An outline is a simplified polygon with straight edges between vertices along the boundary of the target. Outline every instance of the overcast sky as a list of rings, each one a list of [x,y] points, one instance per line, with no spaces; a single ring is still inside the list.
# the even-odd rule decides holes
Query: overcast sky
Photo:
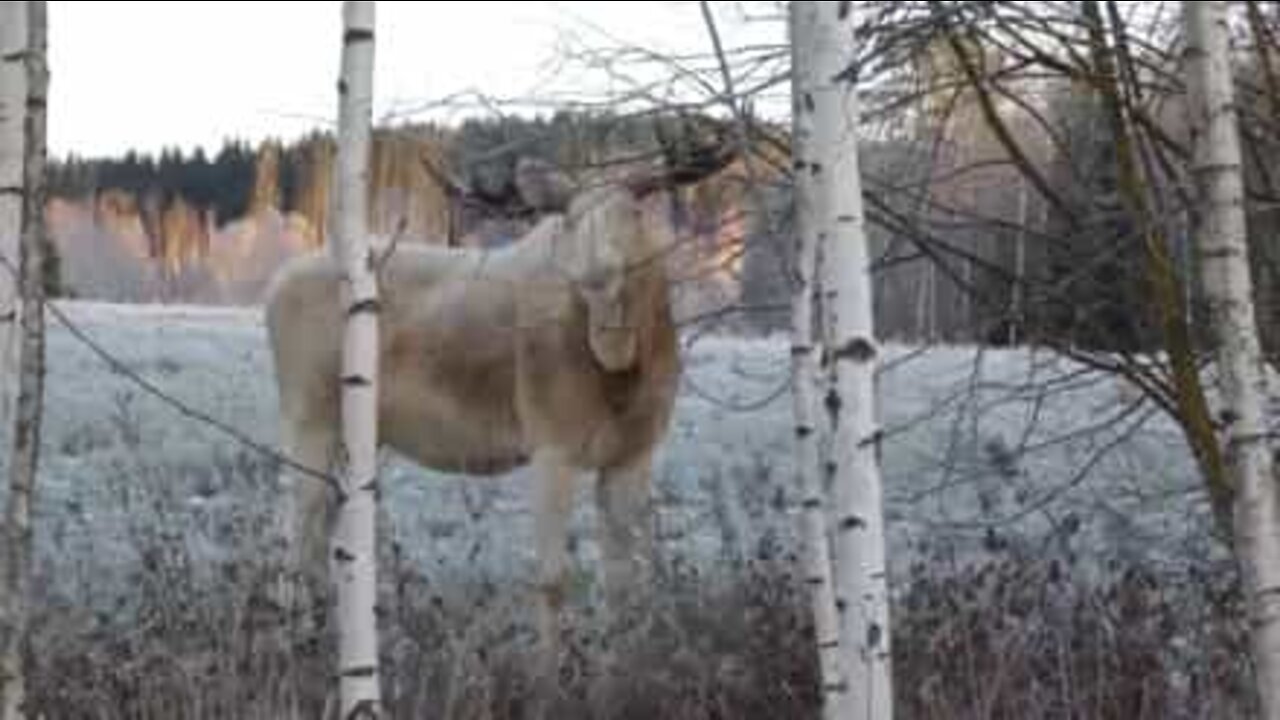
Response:
[[[341,2],[54,2],[50,3],[50,60],[51,66],[50,149],[56,156],[118,154],[130,148],[152,152],[168,146],[213,148],[228,136],[257,141],[269,135],[286,139],[334,120]],[[524,97],[584,86],[557,61],[566,42],[596,46],[621,41],[664,51],[697,52],[710,48],[696,2],[382,2],[378,7],[374,118],[420,106],[473,88],[498,97]],[[715,3],[730,43],[781,42],[784,29],[779,22],[743,22],[736,2]]]

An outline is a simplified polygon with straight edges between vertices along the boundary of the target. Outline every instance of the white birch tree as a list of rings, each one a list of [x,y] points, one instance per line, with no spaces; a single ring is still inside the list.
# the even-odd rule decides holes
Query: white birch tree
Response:
[[[1269,389],[1258,335],[1247,249],[1242,162],[1231,68],[1227,2],[1201,0],[1183,3],[1186,36],[1189,101],[1194,149],[1194,169],[1200,220],[1194,234],[1203,289],[1215,338],[1215,356],[1220,397],[1220,430],[1234,495],[1233,520],[1236,551],[1242,574],[1262,718],[1280,719],[1280,499],[1267,439],[1268,432],[1264,409]]]
[[[0,0],[0,256],[15,267],[19,254],[23,192],[23,147],[26,94],[26,70],[24,59],[27,42],[27,2],[23,0]],[[0,420],[5,428],[9,427],[16,387],[18,352],[17,316],[19,300],[17,272],[0,271]]]
[[[833,483],[837,605],[842,607],[840,645],[847,697],[841,709],[842,717],[859,720],[884,720],[893,716],[888,589],[879,456],[880,439],[875,402],[875,372],[878,360],[878,346],[873,327],[871,265],[864,216],[858,150],[858,104],[851,72],[856,56],[852,2],[802,2],[796,12],[813,14],[812,53],[814,84],[803,100],[812,107],[811,174],[814,185],[816,224],[823,270],[821,299],[826,338],[824,354],[832,380],[825,403],[831,422],[831,449],[826,467]]]
[[[336,470],[341,489],[330,545],[331,576],[336,584],[340,718],[382,718],[376,615],[377,393],[377,364],[379,301],[374,255],[368,239],[366,198],[372,115],[375,20],[375,2],[344,2],[341,70],[338,84],[339,100],[335,193],[331,249],[344,270],[343,301],[347,319],[344,336],[341,377],[342,439]]]
[[[815,336],[814,304],[816,299],[815,279],[819,236],[817,229],[819,209],[816,193],[820,177],[814,170],[821,167],[819,159],[811,156],[815,104],[812,92],[817,81],[814,59],[817,2],[791,2],[789,9],[792,97],[792,158],[794,185],[794,219],[797,244],[792,287],[792,330],[791,375],[799,487],[802,494],[802,528],[804,543],[804,575],[809,589],[819,661],[823,717],[829,720],[839,718],[847,690],[840,664],[840,633],[826,520],[829,509],[822,483],[822,459],[818,441],[819,351]]]
[[[17,270],[21,300],[18,313],[19,345],[17,375],[17,394],[13,413],[8,467],[10,478],[5,515],[4,546],[0,553],[3,566],[0,605],[0,720],[20,720],[26,716],[25,671],[22,660],[28,632],[32,554],[31,507],[36,487],[44,388],[44,332],[43,251],[45,244],[45,221],[46,115],[48,76],[46,58],[47,2],[33,1],[25,4],[25,50],[19,53],[25,69],[25,95],[23,106],[21,241]],[[5,259],[5,275],[13,271],[12,259]]]

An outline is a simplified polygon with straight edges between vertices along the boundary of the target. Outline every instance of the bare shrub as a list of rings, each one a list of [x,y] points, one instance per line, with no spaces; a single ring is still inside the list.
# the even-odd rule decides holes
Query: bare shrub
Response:
[[[1036,554],[1031,547],[1006,548],[991,562],[939,573],[937,567],[914,567],[895,609],[895,656],[900,706],[905,717],[956,720],[1018,718],[1088,718],[1121,720],[1249,717],[1245,632],[1236,622],[1239,601],[1233,575],[1222,568],[1192,581],[1172,584],[1148,568],[1135,565],[1109,567],[1104,579],[1093,578],[1068,556]]]
[[[54,720],[149,718],[196,720],[279,718],[293,706],[305,717],[324,717],[331,641],[313,628],[324,626],[327,607],[318,603],[302,617],[286,618],[270,601],[279,553],[267,543],[276,468],[232,452],[207,465],[123,463],[108,483],[111,509],[127,519],[120,531],[128,552],[111,560],[99,539],[64,551],[47,571],[82,575],[44,582],[33,620],[30,692],[36,716]],[[1198,565],[1179,583],[1136,560],[1099,569],[1047,548],[1055,543],[1021,538],[991,545],[988,560],[961,565],[938,556],[895,579],[895,683],[902,717],[958,720],[1016,718],[1250,718],[1247,654],[1232,572]],[[789,539],[767,536],[730,557],[661,559],[652,611],[622,618],[612,627],[594,611],[599,588],[585,575],[576,581],[566,612],[557,717],[684,720],[818,717],[817,667],[805,589]],[[393,533],[382,545],[380,624],[386,705],[392,719],[495,720],[524,717],[534,682],[533,604],[527,587],[479,566],[458,577],[433,576],[410,560]],[[97,577],[108,560],[122,567],[117,588]],[[288,676],[288,650],[298,651],[305,661]]]

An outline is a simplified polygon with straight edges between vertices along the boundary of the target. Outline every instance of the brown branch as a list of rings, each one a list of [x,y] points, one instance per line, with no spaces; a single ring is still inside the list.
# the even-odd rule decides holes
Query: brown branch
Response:
[[[1174,269],[1167,240],[1157,228],[1147,202],[1147,189],[1138,167],[1138,159],[1124,114],[1124,105],[1112,53],[1106,42],[1102,15],[1097,0],[1087,0],[1083,5],[1097,76],[1102,80],[1102,96],[1113,130],[1119,187],[1128,211],[1137,221],[1144,236],[1147,255],[1148,287],[1172,368],[1178,419],[1203,476],[1219,523],[1229,531],[1231,501],[1234,489],[1229,478],[1201,379],[1181,297],[1180,284]]]
[[[1267,96],[1271,106],[1272,122],[1280,122],[1280,81],[1273,66],[1270,49],[1274,44],[1274,39],[1267,25],[1256,0],[1247,0],[1246,4],[1248,21],[1255,40],[1259,63],[1263,72]]]

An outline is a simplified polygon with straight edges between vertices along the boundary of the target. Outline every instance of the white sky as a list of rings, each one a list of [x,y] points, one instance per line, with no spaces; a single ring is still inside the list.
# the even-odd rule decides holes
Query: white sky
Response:
[[[257,141],[269,136],[288,138],[333,121],[336,105],[335,85],[339,60],[340,2],[91,2],[54,0],[50,5],[50,149],[54,156],[119,154],[130,148],[153,153],[166,146],[214,149],[228,136]],[[527,97],[565,88],[584,89],[556,59],[567,38],[590,47],[622,42],[665,51],[706,52],[710,47],[697,3],[693,2],[381,2],[378,6],[374,119],[475,88],[497,97]],[[781,22],[742,23],[739,3],[716,2],[715,6],[728,44],[782,41]]]

